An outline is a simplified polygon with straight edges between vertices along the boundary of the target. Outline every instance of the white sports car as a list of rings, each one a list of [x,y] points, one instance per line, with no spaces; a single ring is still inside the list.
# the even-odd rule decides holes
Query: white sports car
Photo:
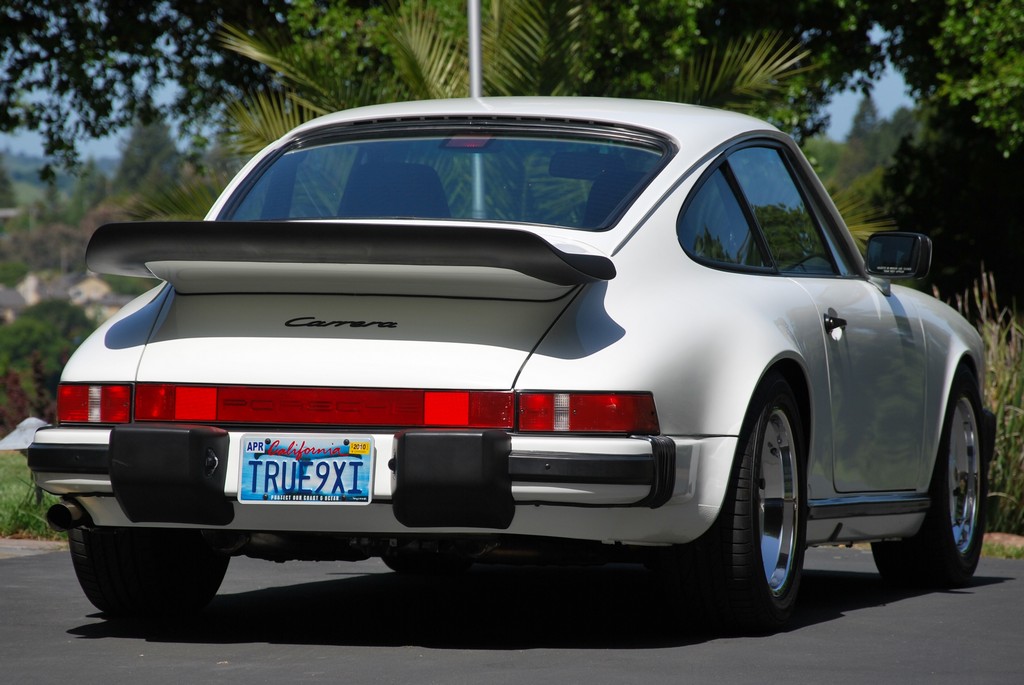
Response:
[[[876,235],[863,259],[834,206],[794,142],[768,124],[742,115],[677,104],[585,98],[510,98],[405,103],[348,110],[303,125],[258,155],[235,177],[203,222],[112,224],[99,228],[88,247],[88,265],[101,274],[156,276],[165,282],[128,306],[85,341],[66,367],[59,390],[58,426],[38,430],[28,458],[36,483],[63,500],[48,513],[52,526],[69,531],[74,568],[89,600],[109,615],[198,610],[215,595],[231,554],[271,559],[359,560],[378,555],[396,572],[451,573],[477,562],[578,563],[624,560],[649,564],[673,600],[731,630],[762,630],[780,627],[794,610],[805,546],[871,542],[880,572],[895,580],[945,586],[968,583],[979,559],[994,422],[979,399],[984,357],[979,334],[939,300],[890,283],[927,274],[930,240],[907,232]]]

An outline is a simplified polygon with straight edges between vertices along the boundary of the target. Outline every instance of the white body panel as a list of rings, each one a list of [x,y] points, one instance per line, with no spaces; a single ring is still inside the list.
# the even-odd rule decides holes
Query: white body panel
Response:
[[[510,389],[528,354],[554,317],[565,307],[567,298],[538,302],[430,298],[303,295],[300,300],[286,295],[194,295],[175,296],[141,359],[137,381],[196,383],[335,386],[342,387]],[[355,322],[360,325],[314,326],[316,322]],[[248,338],[245,346],[235,344],[239,335]],[[396,324],[392,329],[377,324]]]

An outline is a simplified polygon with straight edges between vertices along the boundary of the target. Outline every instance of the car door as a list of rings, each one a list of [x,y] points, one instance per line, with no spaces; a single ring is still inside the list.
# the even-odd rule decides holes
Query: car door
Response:
[[[833,236],[827,233],[808,200],[808,184],[800,182],[784,148],[766,144],[741,148],[728,155],[729,169],[764,239],[769,259],[778,273],[799,283],[810,295],[818,309],[826,351],[832,416],[833,480],[836,492],[872,492],[914,489],[924,464],[922,450],[925,406],[925,347],[923,333],[912,304],[849,270]]]

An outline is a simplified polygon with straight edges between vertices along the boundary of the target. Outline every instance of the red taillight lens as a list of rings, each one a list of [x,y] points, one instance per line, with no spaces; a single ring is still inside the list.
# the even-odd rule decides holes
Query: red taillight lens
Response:
[[[522,432],[577,432],[600,433],[655,434],[660,432],[653,398],[650,394],[640,393],[521,393],[519,398],[518,426]]]
[[[512,393],[484,391],[439,391],[379,389],[285,388],[244,386],[179,386],[159,384],[141,384],[136,389],[136,420],[269,424],[325,424],[359,426],[403,426],[497,428],[512,429],[514,417]]]
[[[236,424],[283,424],[504,429],[525,432],[557,432],[632,434],[658,434],[660,430],[652,395],[645,393],[581,393],[529,392],[516,394],[499,391],[442,391],[382,389],[287,388],[248,386],[202,386],[159,384],[141,384],[135,387],[134,419],[138,421],[170,421]],[[132,386],[124,385],[61,384],[58,393],[58,418],[61,423],[126,423],[132,420]],[[514,409],[518,397],[518,414]]]
[[[58,389],[57,417],[60,423],[94,423],[99,424],[126,423],[131,420],[131,402],[132,390],[130,385],[106,385],[62,384]]]
[[[138,385],[136,391],[135,412],[136,420],[143,421],[215,421],[217,416],[218,389],[214,387],[194,386],[149,385]]]

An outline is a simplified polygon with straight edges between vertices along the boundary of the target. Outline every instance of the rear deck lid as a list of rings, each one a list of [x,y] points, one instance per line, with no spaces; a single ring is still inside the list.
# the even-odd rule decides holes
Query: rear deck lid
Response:
[[[175,286],[144,350],[137,373],[138,382],[346,387],[510,389],[527,358],[582,285],[611,278],[616,274],[610,259],[579,245],[556,246],[539,235],[519,230],[441,225],[406,225],[311,222],[166,222],[138,224],[109,224],[100,228],[90,244],[86,260],[94,271],[124,275],[157,275]]]

